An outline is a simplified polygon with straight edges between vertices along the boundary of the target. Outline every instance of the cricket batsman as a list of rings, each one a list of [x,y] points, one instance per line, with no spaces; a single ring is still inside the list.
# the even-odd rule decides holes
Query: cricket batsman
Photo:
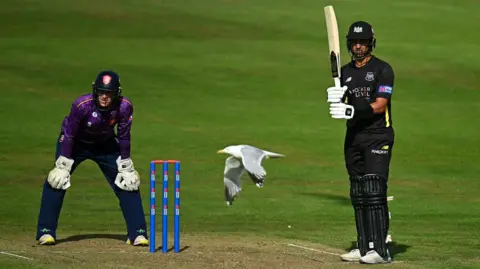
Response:
[[[394,73],[391,66],[386,62],[372,55],[376,42],[373,29],[369,23],[362,21],[356,21],[350,27],[346,37],[348,50],[353,59],[341,68],[341,87],[332,87],[327,90],[331,117],[335,119],[347,119],[346,124],[347,128],[344,144],[344,154],[346,167],[350,180],[350,195],[356,222],[358,248],[354,249],[350,252],[341,256],[344,261],[374,264],[392,262],[388,247],[387,237],[389,226],[389,212],[387,202],[387,185],[389,173],[389,168],[394,140],[394,130],[392,126],[391,101],[394,81]]]
[[[56,149],[56,159],[54,168],[50,171],[43,186],[36,238],[41,245],[55,245],[58,220],[66,191],[71,185],[71,176],[80,163],[86,160],[91,160],[98,165],[119,200],[121,209],[126,222],[128,238],[126,243],[136,246],[144,246],[148,245],[146,230],[146,224],[139,187],[140,183],[140,178],[130,157],[130,134],[132,122],[133,106],[129,100],[121,95],[122,90],[118,73],[108,70],[99,73],[92,86],[93,90],[90,94],[82,95],[73,102],[70,113],[64,118]],[[113,131],[117,125],[117,132]]]

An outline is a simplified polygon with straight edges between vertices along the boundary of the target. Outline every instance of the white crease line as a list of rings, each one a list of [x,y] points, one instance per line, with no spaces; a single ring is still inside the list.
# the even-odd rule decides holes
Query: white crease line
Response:
[[[0,254],[7,255],[7,256],[11,256],[22,259],[34,261],[34,259],[23,256],[18,255],[2,251],[0,251]]]
[[[150,254],[149,250],[144,252],[136,251],[120,251],[122,250],[116,251],[72,251],[52,250],[48,250],[46,251],[31,251],[31,253],[35,253],[34,252],[43,254],[46,253],[70,254],[90,254],[94,253],[103,254],[130,254],[128,253],[135,254]],[[0,251],[1,254],[11,255],[15,255],[11,253],[26,253],[28,251],[14,250],[13,251],[9,251],[10,253],[8,253]]]
[[[293,244],[288,244],[288,246],[293,247],[299,248],[301,249],[308,250],[321,253],[330,255],[339,256],[340,256],[340,254],[324,251],[320,250],[307,247],[303,246],[301,246]]]
[[[338,254],[330,252],[320,250],[306,247],[292,244],[288,244],[288,246],[294,247],[298,248],[312,251],[321,253],[326,254],[337,256],[341,256],[341,254]],[[402,263],[406,261],[398,261],[394,260],[396,261],[391,261],[391,263]]]

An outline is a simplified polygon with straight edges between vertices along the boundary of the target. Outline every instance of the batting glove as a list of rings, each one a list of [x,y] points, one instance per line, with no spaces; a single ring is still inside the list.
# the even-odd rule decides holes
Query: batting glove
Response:
[[[330,104],[330,114],[332,118],[337,119],[349,119],[353,118],[354,114],[354,107],[350,105],[344,104],[346,103],[334,103]]]
[[[328,97],[327,102],[332,103],[336,103],[341,102],[345,93],[348,88],[347,86],[342,86],[344,87],[331,87],[327,89],[327,91]]]

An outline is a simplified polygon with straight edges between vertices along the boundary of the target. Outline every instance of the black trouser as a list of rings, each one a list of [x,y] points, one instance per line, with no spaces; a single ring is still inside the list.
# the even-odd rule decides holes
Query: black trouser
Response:
[[[357,133],[347,132],[344,150],[346,167],[350,177],[350,193],[352,204],[354,209],[357,232],[357,242],[362,256],[366,254],[369,250],[375,250],[379,254],[384,257],[388,255],[388,247],[385,242],[388,231],[389,221],[387,199],[387,185],[389,172],[389,168],[394,140],[394,135],[393,130],[389,129],[382,133]]]
[[[347,170],[350,176],[362,176],[366,174],[375,174],[380,175],[388,179],[389,173],[389,169],[393,145],[394,143],[394,134],[393,130],[389,129],[384,133],[379,134],[359,133],[349,133],[348,131],[345,139],[344,150],[345,161]]]

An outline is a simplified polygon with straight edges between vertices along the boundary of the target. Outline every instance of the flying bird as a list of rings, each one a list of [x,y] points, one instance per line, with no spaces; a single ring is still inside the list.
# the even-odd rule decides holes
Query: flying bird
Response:
[[[240,181],[241,177],[246,171],[252,180],[259,188],[263,187],[266,174],[265,169],[261,166],[263,159],[285,157],[285,155],[268,151],[249,145],[231,145],[233,146],[228,146],[221,150],[217,151],[218,154],[227,154],[232,155],[226,159],[225,164],[224,175],[225,197],[227,206],[231,206],[238,193],[242,190]]]

